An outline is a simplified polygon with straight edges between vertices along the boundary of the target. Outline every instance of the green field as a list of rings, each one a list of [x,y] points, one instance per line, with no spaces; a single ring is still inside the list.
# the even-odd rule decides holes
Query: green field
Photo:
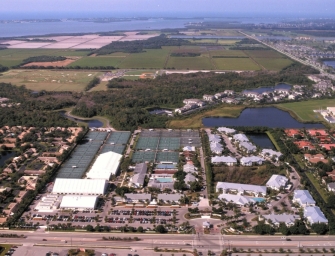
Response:
[[[324,120],[320,114],[316,113],[313,112],[313,110],[325,109],[327,107],[335,107],[335,103],[334,99],[324,99],[320,100],[311,100],[299,102],[285,103],[276,105],[280,108],[284,110],[289,111],[301,121],[307,122],[314,121],[324,121]]]
[[[167,68],[184,69],[192,69],[201,70],[199,69],[208,70],[213,69],[210,58],[209,57],[205,57],[199,56],[201,57],[170,57],[168,62],[167,64]]]
[[[240,50],[217,50],[213,51],[210,51],[211,56],[231,56],[244,57],[248,56],[242,51]]]
[[[260,70],[261,68],[250,59],[246,58],[214,58],[212,59],[216,67],[216,69],[225,70]]]
[[[2,74],[4,75],[0,77],[0,82],[4,82],[11,83],[18,86],[24,85],[29,89],[38,91],[42,90],[51,91],[83,91],[89,81],[95,76],[101,75],[101,72],[91,71],[92,72],[66,70],[62,71],[50,70],[27,70],[11,70]]]
[[[141,53],[134,53],[129,55],[120,63],[119,68],[164,68],[165,64],[167,58],[169,53],[169,49],[147,49],[145,52]]]
[[[293,63],[290,59],[286,58],[273,58],[275,59],[267,58],[255,58],[254,60],[259,64],[265,68],[265,69],[270,70],[279,71]]]
[[[282,58],[285,56],[273,50],[245,50],[246,54],[252,58]]]
[[[118,67],[120,64],[125,58],[123,57],[112,57],[106,56],[102,57],[98,56],[93,56],[95,57],[84,57],[68,65],[70,67],[80,66],[81,67],[92,67],[107,66],[111,66]]]
[[[90,52],[88,51],[80,51],[68,49],[6,49],[4,50],[0,50],[0,64],[5,66],[9,66],[19,65],[24,59],[35,56],[39,56],[43,55],[54,56],[75,57],[85,56]]]

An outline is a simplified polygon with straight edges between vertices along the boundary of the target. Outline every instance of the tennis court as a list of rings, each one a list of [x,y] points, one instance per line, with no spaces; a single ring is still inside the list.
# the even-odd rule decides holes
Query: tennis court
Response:
[[[135,153],[134,151],[132,158],[132,162],[136,163],[147,162],[153,162],[155,159],[155,152],[136,151]]]
[[[159,140],[159,137],[140,137],[138,141],[137,140],[136,149],[139,150],[143,150],[148,149],[155,150],[157,149],[157,145]]]
[[[87,139],[93,141],[104,141],[106,138],[108,134],[107,132],[90,131],[85,137],[85,139]]]
[[[120,132],[112,132],[107,140],[106,144],[127,144],[128,141],[130,137],[131,133],[128,131],[122,131]]]
[[[105,144],[102,149],[101,152],[102,153],[110,152],[111,151],[116,153],[123,154],[123,153],[125,149],[125,145],[117,145]]]
[[[165,150],[163,149],[170,150],[178,150],[180,147],[180,138],[172,138],[162,137],[161,139],[160,137],[158,149],[161,150]]]
[[[157,152],[156,161],[161,163],[163,162],[167,162],[178,163],[179,157],[179,153],[177,152]]]

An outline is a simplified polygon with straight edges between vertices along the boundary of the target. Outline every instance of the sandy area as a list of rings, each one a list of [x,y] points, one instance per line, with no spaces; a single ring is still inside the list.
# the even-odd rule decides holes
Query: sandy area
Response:
[[[67,59],[63,61],[47,62],[32,62],[24,65],[24,67],[35,66],[41,66],[45,67],[49,66],[58,67],[62,67],[68,65],[73,62],[77,60],[75,59]]]

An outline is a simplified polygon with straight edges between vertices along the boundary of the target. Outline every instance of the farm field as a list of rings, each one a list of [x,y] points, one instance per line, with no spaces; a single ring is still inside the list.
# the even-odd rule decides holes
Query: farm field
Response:
[[[21,64],[24,59],[35,56],[40,56],[44,55],[53,56],[76,57],[86,56],[89,52],[90,51],[85,51],[61,49],[3,49],[5,50],[0,50],[0,64],[5,66],[9,66],[9,67]]]
[[[120,64],[125,58],[123,57],[103,56],[104,57],[98,56],[92,56],[88,57],[84,57],[74,62],[67,66],[71,67],[75,67],[77,66],[84,67],[92,67],[107,66],[111,66],[118,67]]]
[[[168,57],[169,51],[168,49],[147,49],[145,52],[141,53],[134,53],[129,55],[120,63],[119,68],[164,68],[167,57]]]
[[[199,69],[207,70],[214,69],[214,68],[211,63],[211,61],[209,57],[201,56],[199,57],[170,57],[167,64],[166,68],[185,69],[192,69],[201,70]]]
[[[334,99],[324,99],[320,100],[311,100],[298,102],[286,103],[275,105],[277,106],[281,109],[288,111],[290,111],[298,120],[306,122],[315,121],[324,121],[324,120],[321,115],[317,114],[319,113],[314,113],[313,110],[324,109],[327,107],[335,107],[335,104]]]
[[[273,58],[275,59],[267,58],[254,58],[255,61],[266,69],[275,71],[279,71],[293,63],[290,59],[286,58]]]
[[[213,58],[212,60],[216,67],[216,69],[225,70],[260,70],[261,68],[249,58]]]
[[[213,50],[215,51],[210,51],[211,56],[225,56],[230,57],[228,56],[236,57],[234,56],[239,57],[247,57],[247,56],[243,51],[239,50]]]
[[[221,116],[222,117],[238,117],[242,111],[245,107],[243,106],[219,105],[217,108],[206,111],[199,113],[199,112],[186,117],[185,119],[175,120],[171,120],[167,125],[168,128],[177,129],[188,129],[186,128],[194,129],[198,128],[203,127],[202,120],[205,117]]]
[[[60,71],[52,70],[11,70],[2,74],[4,75],[0,77],[0,82],[4,82],[11,83],[18,86],[25,85],[29,89],[36,91],[44,90],[49,91],[83,91],[87,84],[94,76],[98,76],[102,74],[101,72],[91,71],[76,71],[64,70]]]

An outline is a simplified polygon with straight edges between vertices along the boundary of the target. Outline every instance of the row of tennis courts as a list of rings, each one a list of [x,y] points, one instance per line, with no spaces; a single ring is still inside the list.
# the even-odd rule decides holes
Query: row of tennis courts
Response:
[[[179,152],[152,152],[144,151],[135,151],[132,156],[132,162],[136,163],[147,162],[158,162],[162,163],[163,162],[167,162],[178,163],[179,157]]]

